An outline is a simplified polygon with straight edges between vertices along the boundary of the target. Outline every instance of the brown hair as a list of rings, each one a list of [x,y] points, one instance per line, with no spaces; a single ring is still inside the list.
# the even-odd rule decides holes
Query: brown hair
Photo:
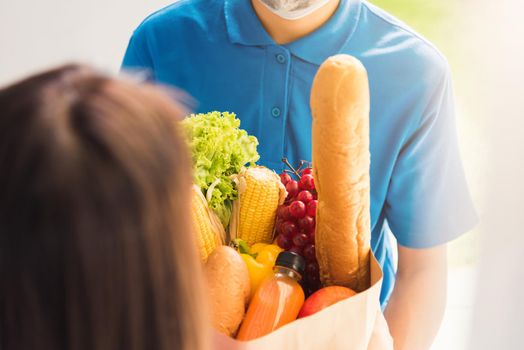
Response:
[[[201,306],[203,292],[200,267],[190,228],[190,166],[186,148],[174,121],[183,115],[183,110],[155,88],[110,78],[83,66],[70,65],[35,76],[0,91],[0,349],[148,350],[203,349],[208,339]]]

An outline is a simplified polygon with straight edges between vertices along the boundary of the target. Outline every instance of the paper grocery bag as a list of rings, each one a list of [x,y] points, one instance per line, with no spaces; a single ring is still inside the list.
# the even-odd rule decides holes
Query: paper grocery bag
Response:
[[[280,349],[315,350],[324,349],[335,350],[339,349],[350,350],[384,350],[393,349],[393,343],[385,320],[381,311],[379,299],[383,275],[382,271],[375,257],[371,254],[371,286],[366,290],[354,296],[339,302],[313,315],[295,321],[282,327],[267,335],[248,342],[243,342],[217,335],[223,339],[217,339],[223,349],[272,350]]]

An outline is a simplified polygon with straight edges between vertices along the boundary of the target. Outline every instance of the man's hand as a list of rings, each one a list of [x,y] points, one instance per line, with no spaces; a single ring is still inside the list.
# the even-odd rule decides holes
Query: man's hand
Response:
[[[395,350],[420,350],[429,349],[439,329],[445,309],[447,290],[447,249],[445,245],[427,249],[411,249],[398,245],[398,271],[394,289],[391,298],[385,311],[385,315],[394,343]]]

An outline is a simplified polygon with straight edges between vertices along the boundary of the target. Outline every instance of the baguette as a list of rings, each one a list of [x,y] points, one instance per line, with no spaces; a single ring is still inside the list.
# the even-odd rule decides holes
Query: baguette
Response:
[[[338,285],[348,287],[358,292],[365,290],[370,285],[370,190],[369,169],[370,165],[369,142],[369,91],[367,73],[361,62],[352,56],[344,55],[337,55],[327,59],[320,67],[314,79],[311,92],[312,128],[312,146],[313,172],[318,193],[318,203],[316,221],[316,254],[320,269],[320,278],[323,285]]]

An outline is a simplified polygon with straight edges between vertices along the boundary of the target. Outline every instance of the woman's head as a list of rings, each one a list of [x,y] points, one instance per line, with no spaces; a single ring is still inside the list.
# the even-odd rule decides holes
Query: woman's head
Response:
[[[199,349],[206,336],[198,337],[202,314],[198,309],[202,292],[199,265],[189,228],[190,170],[186,147],[177,132],[175,120],[183,115],[183,111],[155,88],[109,78],[83,66],[71,65],[35,76],[0,91],[0,349],[21,349]]]

